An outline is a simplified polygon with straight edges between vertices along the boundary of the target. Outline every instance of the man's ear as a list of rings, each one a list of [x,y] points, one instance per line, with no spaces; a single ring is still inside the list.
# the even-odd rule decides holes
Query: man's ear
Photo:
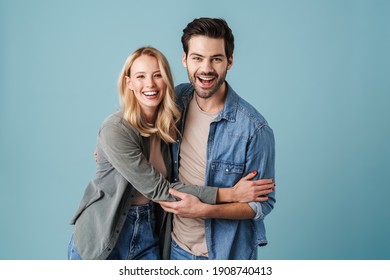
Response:
[[[233,62],[233,54],[232,56],[228,58],[228,62],[227,69],[230,70],[231,66],[232,68]]]
[[[187,68],[187,64],[186,59],[187,61],[187,56],[185,52],[183,52],[182,57],[182,63],[185,68]]]

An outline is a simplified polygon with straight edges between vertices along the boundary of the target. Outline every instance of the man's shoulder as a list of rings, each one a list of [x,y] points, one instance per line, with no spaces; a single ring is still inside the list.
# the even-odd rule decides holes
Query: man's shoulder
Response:
[[[236,117],[243,118],[245,118],[249,120],[249,121],[257,126],[269,125],[268,124],[268,123],[264,116],[251,104],[247,101],[241,97],[237,95],[238,97],[237,110],[237,114],[240,114]]]
[[[189,83],[184,83],[177,85],[175,88],[176,102],[177,104],[181,109],[184,105],[185,107],[187,102],[188,103],[190,99],[189,97],[193,92],[193,86]]]
[[[193,88],[191,84],[189,83],[181,83],[175,87],[175,93],[177,98],[179,98],[185,95],[189,95],[193,90]]]

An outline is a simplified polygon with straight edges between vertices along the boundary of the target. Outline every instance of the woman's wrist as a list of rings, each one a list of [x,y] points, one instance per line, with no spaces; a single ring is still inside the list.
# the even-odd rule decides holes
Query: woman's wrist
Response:
[[[236,199],[235,196],[234,188],[218,188],[217,197],[217,203],[224,203],[235,202],[237,201],[237,197]]]

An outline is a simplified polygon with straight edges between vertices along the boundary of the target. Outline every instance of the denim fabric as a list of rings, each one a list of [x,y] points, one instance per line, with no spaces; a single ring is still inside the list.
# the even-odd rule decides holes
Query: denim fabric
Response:
[[[221,187],[231,187],[241,178],[252,171],[256,170],[258,174],[254,179],[265,178],[275,178],[275,145],[273,132],[264,118],[254,107],[237,95],[228,83],[228,90],[224,107],[210,125],[207,147],[207,158],[206,175],[204,184],[208,186]],[[271,193],[267,202],[249,203],[256,213],[255,219],[241,220],[205,219],[205,230],[209,259],[255,259],[258,245],[266,245],[267,241],[265,232],[264,219],[272,210],[275,202],[275,193]],[[184,130],[185,118],[188,106],[193,94],[194,89],[191,84],[181,84],[175,88],[178,103],[183,116],[178,125],[181,132]],[[181,138],[172,147],[174,166],[173,170],[174,180],[178,182],[179,158]]]
[[[154,207],[153,202],[149,204],[140,206],[135,206],[131,207],[122,230],[119,235],[117,243],[107,258],[109,260],[156,260],[160,259],[160,254],[158,238],[155,232],[155,220]],[[80,260],[81,258],[74,244],[73,237],[72,236],[68,251],[68,259],[73,260]]]
[[[72,234],[68,247],[68,260],[80,260],[82,259],[74,243],[74,238]]]
[[[196,256],[188,252],[183,249],[173,240],[172,239],[171,248],[171,260],[206,260],[210,259],[208,257]]]

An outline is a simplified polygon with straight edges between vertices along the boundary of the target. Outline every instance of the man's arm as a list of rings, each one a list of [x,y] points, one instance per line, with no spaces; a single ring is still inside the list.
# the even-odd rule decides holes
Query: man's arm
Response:
[[[201,202],[195,197],[175,191],[170,193],[182,200],[175,202],[166,202],[158,201],[164,210],[181,216],[195,218],[211,218],[234,219],[262,219],[272,211],[275,199],[274,183],[273,186],[266,194],[262,194],[256,202],[244,203],[233,203],[213,205],[208,205]],[[275,146],[273,133],[270,127],[266,125],[258,129],[257,133],[251,140],[247,151],[248,155],[245,170],[258,170],[258,177],[263,178],[274,178],[275,173],[274,169],[275,157]]]
[[[251,180],[257,175],[257,171],[253,171],[244,177],[231,188],[219,188],[216,191],[216,203],[241,202],[264,201],[262,196],[268,194],[273,186],[273,179]],[[177,184],[173,184],[170,186],[187,193],[192,193],[188,191],[192,188],[194,193],[198,193],[197,188],[198,190],[199,186],[186,186],[179,183]],[[97,163],[98,160],[98,151],[96,147],[94,150],[94,158]]]
[[[170,194],[180,199],[180,200],[176,202],[162,201],[157,201],[165,211],[173,213],[179,215],[183,217],[194,218],[211,218],[234,219],[250,219],[255,217],[255,213],[250,206],[246,203],[233,203],[212,205],[203,203],[196,197],[192,195],[180,192],[174,189],[169,189]],[[265,196],[263,199],[267,199]]]
[[[226,188],[218,188],[216,201],[217,203],[240,202],[262,202],[266,200],[265,197],[270,193],[274,191],[275,184],[273,179],[267,179],[251,180],[257,175],[257,171],[253,171],[242,178],[232,187]]]
[[[193,218],[211,218],[234,219],[250,219],[256,217],[257,213],[248,203],[242,203],[238,202],[232,203],[212,205],[203,203],[196,197],[190,194],[180,192],[174,189],[170,189],[169,192],[172,196],[176,197],[180,200],[176,202],[162,201],[157,201],[165,211],[173,213],[184,217]],[[229,201],[229,198],[221,198],[227,194],[222,192],[224,190],[231,190],[235,189],[236,192],[241,192],[243,187],[244,192],[248,195],[248,201],[264,202],[268,200],[268,194],[274,192],[275,183],[273,183],[273,179],[268,179],[252,181],[251,189],[253,189],[253,193],[248,192],[246,189],[250,180],[258,173],[256,172],[252,172],[243,178],[232,188],[227,189],[225,188],[219,188],[217,195],[217,202]],[[244,181],[246,188],[241,186]],[[254,197],[249,198],[250,195]]]
[[[258,176],[256,176],[256,179],[263,178],[275,178],[275,144],[274,135],[272,129],[267,125],[263,125],[257,129],[257,131],[252,138],[248,146],[246,168],[251,168],[248,170],[258,170]],[[255,219],[264,219],[272,210],[274,206],[275,202],[275,192],[268,193],[268,200],[261,202],[250,202],[249,204],[256,213]]]

